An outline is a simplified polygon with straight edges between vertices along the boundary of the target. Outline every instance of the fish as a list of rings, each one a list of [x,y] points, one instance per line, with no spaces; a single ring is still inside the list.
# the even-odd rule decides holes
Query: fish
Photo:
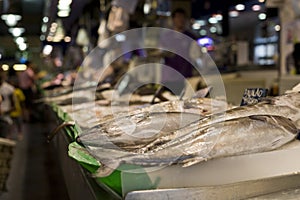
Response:
[[[148,142],[152,142],[151,144],[156,145],[158,140],[160,144],[170,140],[176,136],[176,131],[189,124],[202,118],[204,113],[206,114],[217,110],[218,112],[228,105],[222,101],[205,98],[193,98],[193,99],[170,101],[157,104],[126,112],[116,112],[113,116],[113,114],[100,117],[101,121],[97,123],[92,127],[88,127],[83,137],[91,137],[91,134],[95,134],[97,137],[101,137],[104,141],[103,137],[108,137],[111,141],[120,145],[125,149],[129,150],[130,149],[134,151],[141,151],[145,144],[149,145]],[[84,124],[89,125],[94,123],[83,117],[84,123],[80,123],[80,125]],[[84,110],[73,113],[73,115],[86,113],[96,111],[88,111]]]
[[[203,88],[195,92],[195,94],[191,97],[194,98],[203,98],[209,96],[209,94],[212,90],[212,86],[208,86],[208,87]]]
[[[229,109],[223,112],[217,112],[207,115],[198,121],[190,124],[189,127],[185,127],[190,131],[194,129],[198,129],[198,127],[206,126],[212,124],[228,120],[254,115],[273,115],[285,117],[291,119],[295,124],[298,129],[300,129],[300,93],[296,92],[274,97],[270,97],[263,99],[263,101],[253,105],[242,106]]]
[[[68,113],[75,117],[81,127],[82,128],[91,128],[95,126],[108,124],[116,120],[121,117],[127,117],[135,115],[142,115],[146,116],[152,113],[165,112],[163,113],[173,112],[194,113],[199,115],[204,116],[224,110],[226,110],[228,105],[224,101],[206,98],[190,98],[192,99],[170,101],[159,103],[152,105],[147,104],[139,105],[129,105],[125,106],[119,105],[114,105],[108,106],[98,105],[96,100],[96,104],[86,103],[88,105],[81,104],[81,106],[74,105],[75,109]]]
[[[163,149],[163,145],[167,144],[170,145],[173,141],[174,146],[179,144],[176,139],[185,136],[190,135],[191,132],[199,132],[204,127],[210,126],[214,126],[214,124],[222,123],[229,120],[238,119],[254,115],[266,115],[279,116],[289,118],[294,122],[298,129],[300,128],[298,121],[299,121],[299,103],[300,97],[299,93],[295,93],[266,99],[262,102],[254,105],[244,106],[230,109],[223,113],[222,112],[218,112],[195,121],[180,128],[171,130],[166,130],[165,132],[161,132],[150,139],[146,140],[143,138],[136,138],[130,142],[126,137],[126,141],[123,136],[118,139],[117,137],[121,136],[120,131],[116,131],[114,130],[126,128],[120,124],[115,124],[112,122],[106,123],[109,125],[108,128],[104,128],[108,134],[115,134],[114,136],[115,137],[114,142],[120,145],[118,141],[122,141],[122,148],[137,153],[144,153],[153,151],[158,148]],[[139,115],[136,113],[140,113],[136,111],[132,113],[134,114],[138,120]],[[189,100],[188,103],[193,102],[193,100]],[[188,138],[192,140],[194,138]],[[109,138],[111,141],[113,140]]]
[[[300,92],[296,92],[274,97],[270,97],[266,98],[261,102],[257,104],[245,106],[238,107],[226,110],[225,112],[219,112],[205,116],[201,119],[190,124],[172,133],[167,137],[158,138],[158,139],[150,143],[146,146],[139,150],[139,152],[145,152],[150,150],[154,148],[158,144],[163,144],[168,142],[183,135],[186,135],[191,132],[196,131],[204,127],[218,123],[221,123],[229,120],[242,118],[253,115],[271,115],[285,117],[292,120],[297,128],[300,129]]]
[[[210,114],[227,110],[228,105],[226,102],[219,100],[207,98],[193,98],[185,100],[176,100],[163,102],[152,105],[144,105],[139,107],[135,107],[135,109],[130,109],[128,112],[128,107],[125,106],[124,111],[117,112],[116,114],[106,115],[98,124],[103,124],[109,122],[113,120],[118,116],[122,116],[122,117],[126,116],[139,115],[148,115],[149,113],[162,112],[174,112],[193,113],[205,116]],[[114,110],[113,106],[108,109]]]
[[[176,138],[162,145],[157,145],[155,149],[140,153],[126,151],[113,144],[108,141],[107,146],[97,145],[97,141],[86,146],[89,152],[97,158],[102,164],[95,176],[107,176],[110,171],[108,168],[115,169],[123,163],[137,165],[145,167],[162,166],[167,166],[175,164],[180,164],[184,167],[188,167],[205,161],[217,158],[224,157],[241,155],[271,151],[276,149],[294,140],[297,136],[298,130],[294,123],[289,119],[281,116],[271,115],[253,115],[245,117],[232,119],[202,127],[196,130]]]
[[[295,140],[298,135],[299,131],[293,122],[289,119],[281,116],[263,115],[252,115],[254,116],[245,117],[238,120],[235,119],[226,121],[224,129],[216,135],[212,134],[213,139],[206,135],[203,135],[197,139],[191,142],[191,147],[185,149],[184,154],[193,155],[193,157],[186,160],[184,160],[184,167],[192,165],[199,162],[222,157],[234,156],[265,152],[275,150]],[[212,148],[208,149],[208,153],[205,149],[203,154],[197,146],[202,143],[205,137],[210,141],[214,141]]]
[[[299,124],[300,93],[291,93],[275,97],[268,97],[258,104],[234,108],[226,110],[225,112],[221,109],[202,117],[194,116],[186,113],[182,115],[187,120],[184,124],[179,126],[175,119],[180,113],[172,112],[165,112],[161,106],[158,110],[164,112],[152,112],[151,108],[147,107],[132,111],[115,116],[107,118],[79,137],[81,141],[89,151],[93,155],[102,163],[103,167],[99,168],[96,176],[105,176],[117,167],[124,163],[145,166],[158,166],[176,164],[180,164],[184,167],[186,167],[209,160],[222,157],[240,155],[263,152],[278,149],[296,138],[298,134]],[[160,123],[160,119],[164,114],[169,114],[168,122],[172,125],[165,127],[155,134],[151,133],[158,131],[152,127]],[[175,103],[175,107],[182,109],[187,109],[196,105],[190,100],[179,105]],[[126,122],[128,120],[134,123],[134,134],[127,134],[126,130],[132,126]],[[163,107],[171,110],[174,108],[171,102],[164,102]],[[155,120],[154,124],[150,124],[148,120]],[[197,106],[197,100],[194,101]]]
[[[154,113],[145,113],[117,118],[104,124],[99,125],[85,131],[80,136],[79,140],[85,141],[84,144],[95,143],[96,140],[98,145],[105,145],[106,141],[109,141],[122,148],[127,150],[131,150],[139,149],[150,142],[155,140],[165,135],[169,135],[169,133],[179,129],[191,123],[191,122],[198,121],[202,116],[193,113],[177,112],[169,112],[165,113],[161,112],[156,112]]]

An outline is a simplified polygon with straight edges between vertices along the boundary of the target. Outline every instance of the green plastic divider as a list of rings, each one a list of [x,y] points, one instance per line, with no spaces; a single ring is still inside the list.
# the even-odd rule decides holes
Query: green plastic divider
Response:
[[[93,157],[86,149],[74,141],[73,143],[70,143],[68,149],[69,147],[68,155],[72,158],[76,160],[79,164],[87,170],[92,173],[96,173],[96,172],[101,166],[100,162]],[[106,177],[100,178],[96,178],[96,181],[100,182],[106,185],[114,191],[120,195],[122,195],[121,175],[119,170],[115,170],[112,174]]]
[[[89,153],[87,149],[76,142],[71,142],[68,147],[68,155],[76,161],[85,169],[94,175],[101,166],[101,164],[99,161]],[[124,195],[124,191],[122,191],[122,175],[124,178],[124,172],[121,172],[125,169],[137,168],[137,166],[127,165],[122,165],[107,177],[95,178],[96,182],[104,184],[110,188],[115,192],[121,196]],[[143,180],[143,184],[140,184],[140,189],[146,189],[153,188],[152,184],[146,173],[139,174],[138,177],[136,174],[126,174],[126,180],[129,176],[135,180],[138,178],[138,180]],[[82,132],[78,124],[73,125],[75,126],[69,126],[64,128],[71,141],[75,141],[76,137]],[[73,121],[69,114],[64,112],[59,106],[55,104],[51,104],[53,111],[57,113],[58,118],[62,121]]]
[[[85,167],[89,172],[94,173],[95,173],[100,166],[101,165],[92,155],[91,156],[87,150],[76,142],[72,142],[74,143],[70,143],[68,149],[68,155],[77,161]]]

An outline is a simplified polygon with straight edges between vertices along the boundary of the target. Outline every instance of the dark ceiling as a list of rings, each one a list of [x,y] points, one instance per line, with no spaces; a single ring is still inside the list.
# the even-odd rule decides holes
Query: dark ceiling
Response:
[[[58,0],[0,0],[0,10],[2,14],[5,10],[5,6],[9,5],[23,16],[23,18],[20,23],[21,26],[25,27],[26,31],[25,35],[39,35],[41,27],[42,19],[43,15],[46,13],[53,19],[56,17],[57,5]],[[192,1],[192,17],[197,18],[206,15],[224,10],[235,4],[245,2],[249,2],[249,0],[224,0],[220,1],[212,0],[180,0],[183,1]],[[82,12],[82,10],[86,4],[90,3],[92,0],[73,0],[71,16],[64,20],[64,24],[67,30],[71,26]],[[7,27],[1,19],[0,22],[0,35],[4,35],[8,34]],[[93,0],[98,2],[99,0]]]
[[[43,16],[49,16],[49,21],[47,25],[49,29],[51,22],[55,21],[56,17],[58,0],[0,0],[0,12],[1,14],[13,12],[22,16],[22,18],[15,27],[21,27],[25,28],[25,32],[21,35],[26,38],[29,46],[30,51],[34,50],[37,54],[41,49],[42,44],[40,40],[41,31],[41,27],[43,23]],[[17,46],[13,40],[13,36],[8,31],[9,28],[1,18],[0,20],[0,53],[5,56],[2,59],[14,57],[17,50]],[[91,0],[73,0],[71,6],[72,11],[68,18],[63,19],[63,23],[66,29],[70,29],[71,27],[76,21],[81,14],[84,7]]]
[[[22,19],[18,23],[16,26],[25,28],[25,31],[23,35],[27,38],[27,43],[32,50],[38,53],[40,44],[39,42],[39,38],[41,27],[41,23],[44,11],[45,5],[46,0],[0,0],[0,13],[2,14],[11,12],[21,15]],[[14,59],[18,50],[18,48],[14,41],[13,36],[9,33],[8,28],[9,28],[1,18],[0,21],[0,52],[2,56],[1,62],[7,60],[9,61]]]
[[[23,16],[22,20],[20,21],[18,25],[23,27],[26,29],[24,35],[25,37],[34,38],[34,41],[29,40],[28,42],[30,47],[34,46],[36,49],[41,43],[39,40],[41,33],[42,18],[46,15],[50,18],[49,23],[53,22],[56,17],[58,0],[0,0],[0,12],[3,13],[10,10],[8,9],[13,9],[19,13]],[[198,18],[205,15],[211,14],[228,10],[230,7],[239,3],[247,2],[249,3],[254,2],[258,2],[258,0],[224,0],[220,1],[216,0],[173,0],[179,2],[187,2],[187,1],[192,3],[192,14],[191,12],[193,18]],[[78,27],[78,19],[87,5],[98,6],[100,0],[73,0],[71,7],[72,10],[69,18],[63,19],[63,24],[66,32],[70,32],[73,26],[77,24]],[[8,41],[7,38],[11,37],[8,31],[8,28],[4,22],[0,19],[0,50],[4,48],[8,48],[9,44],[5,45],[3,44]],[[1,41],[1,39],[5,38],[5,42]],[[106,2],[110,2],[112,0],[106,0]],[[32,42],[33,44],[29,44]]]
[[[7,13],[11,11],[15,12],[21,15],[22,19],[17,26],[20,26],[25,27],[26,31],[25,35],[39,35],[40,33],[40,28],[45,6],[45,0],[7,0],[9,1],[3,0],[1,5],[1,13]],[[1,21],[0,19],[0,33],[1,35],[5,35],[9,34],[8,32],[8,28],[2,19]],[[6,4],[10,6],[6,9],[5,10],[3,4]]]
[[[251,2],[253,2],[253,0],[224,0],[220,1],[216,0],[191,0],[192,4],[192,17],[195,18],[199,18],[199,17],[207,15],[224,11],[228,10],[231,7],[240,3]],[[254,2],[258,2],[257,0]]]

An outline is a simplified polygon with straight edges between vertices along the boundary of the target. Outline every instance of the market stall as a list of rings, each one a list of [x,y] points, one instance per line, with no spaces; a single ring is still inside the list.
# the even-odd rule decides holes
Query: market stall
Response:
[[[240,107],[228,108],[225,115],[214,113],[227,103],[205,98],[178,100],[172,100],[152,105],[141,103],[152,99],[146,96],[140,96],[133,98],[130,107],[114,105],[109,104],[107,99],[100,99],[94,102],[83,103],[70,105],[62,104],[54,98],[48,98],[47,102],[51,107],[55,118],[60,126],[49,135],[49,139],[53,139],[56,145],[71,199],[80,199],[88,196],[92,199],[165,199],[171,198],[176,199],[188,198],[203,199],[244,199],[274,193],[283,199],[288,195],[298,197],[300,163],[297,160],[300,145],[297,139],[298,115],[297,100],[300,95],[296,92],[269,98],[259,104]],[[140,137],[128,139],[124,135],[121,142],[112,138],[110,134],[116,134],[115,137],[119,137],[118,133],[122,135],[122,127],[109,127],[117,124],[129,128],[118,119],[130,119],[137,123],[134,134],[138,134],[142,131],[153,131],[154,121],[141,123],[145,118],[155,120],[156,117],[161,117],[158,110],[171,117],[170,113],[178,113],[186,119],[179,124],[167,120],[161,129],[176,136],[165,141],[161,138],[159,143]],[[225,136],[212,137],[199,143],[192,138],[199,137],[196,133],[204,127],[209,127],[206,133],[210,132],[210,128],[217,128],[220,122],[225,130]],[[184,152],[188,157],[175,156],[178,144],[181,149],[187,148],[191,151],[195,151],[199,154]],[[163,154],[156,157],[155,152],[171,147],[172,153],[167,155]],[[137,157],[133,159],[126,159],[133,155],[146,154],[150,151],[154,154],[154,158],[149,153],[147,157]],[[122,147],[121,156],[118,148],[112,147],[108,141],[104,142],[109,136],[116,146]],[[113,161],[120,159],[121,162],[115,168],[111,168]],[[133,147],[137,144],[149,145],[147,149]],[[229,126],[233,128],[226,132],[226,126],[230,122]],[[208,143],[213,141],[212,147],[207,144],[203,146],[204,141]],[[200,157],[201,153],[209,156],[204,159]],[[230,153],[230,148],[236,148],[236,152]],[[228,151],[215,157],[222,150]],[[79,123],[74,123],[73,117],[77,119]],[[78,116],[83,116],[82,121],[78,120]],[[257,140],[252,137],[258,133]],[[132,103],[138,98],[138,104]],[[240,148],[248,149],[244,153]],[[190,143],[185,137],[195,142]],[[103,130],[107,136],[103,138]],[[237,140],[228,144],[229,140]],[[247,127],[241,127],[244,122]],[[203,147],[207,150],[202,152]],[[165,118],[160,118],[161,122]],[[137,151],[132,151],[131,147]],[[188,146],[183,145],[187,142]]]
[[[200,46],[198,41],[170,29],[146,26],[128,30],[128,13],[113,5],[107,23],[99,27],[99,39],[97,47],[87,55],[77,72],[60,74],[53,80],[44,85],[44,97],[39,100],[49,106],[51,114],[58,124],[48,136],[49,142],[54,142],[63,172],[70,199],[184,199],[241,199],[267,197],[263,195],[276,195],[284,200],[286,194],[297,197],[300,184],[298,154],[300,146],[298,132],[300,124],[299,88],[288,92],[292,85],[280,91],[281,96],[268,96],[267,92],[277,77],[277,70],[259,71],[255,73],[235,72],[228,74],[220,74],[219,67],[210,56],[209,47]],[[176,56],[184,58],[194,68],[188,77],[181,76],[169,70],[168,74],[178,79],[175,85],[184,85],[179,92],[167,85],[169,80],[163,80],[164,70],[168,69],[167,60]],[[122,13],[122,18],[118,28],[110,21],[117,12]],[[109,39],[107,33],[112,33]]]

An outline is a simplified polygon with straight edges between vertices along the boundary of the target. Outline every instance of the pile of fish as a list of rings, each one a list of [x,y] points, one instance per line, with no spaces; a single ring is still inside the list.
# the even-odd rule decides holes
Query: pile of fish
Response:
[[[224,110],[228,107],[227,103],[223,101],[206,98],[191,98],[193,99],[181,100],[176,100],[159,103],[151,105],[149,104],[145,104],[139,105],[135,104],[131,105],[111,105],[111,102],[106,100],[101,100],[72,105],[60,106],[63,111],[71,115],[74,120],[79,124],[81,128],[85,129],[94,127],[100,124],[109,124],[115,121],[121,117],[126,117],[139,118],[142,116],[147,116],[151,113],[159,112],[160,113],[178,112],[183,113],[193,113],[201,117],[208,115],[217,111]]]
[[[215,158],[240,155],[263,152],[274,150],[280,148],[294,141],[297,137],[300,126],[300,93],[295,92],[280,96],[267,98],[263,101],[257,104],[229,109],[223,112],[220,106],[219,112],[211,112],[205,115],[201,112],[192,112],[187,110],[188,104],[197,111],[197,104],[199,111],[200,100],[166,102],[132,111],[124,115],[109,115],[94,127],[86,129],[76,140],[83,144],[91,154],[99,160],[102,164],[98,172],[97,176],[107,176],[115,169],[122,164],[131,164],[145,167],[171,165],[177,164],[186,167]],[[209,103],[214,104],[213,99]],[[219,106],[211,106],[215,108]]]

